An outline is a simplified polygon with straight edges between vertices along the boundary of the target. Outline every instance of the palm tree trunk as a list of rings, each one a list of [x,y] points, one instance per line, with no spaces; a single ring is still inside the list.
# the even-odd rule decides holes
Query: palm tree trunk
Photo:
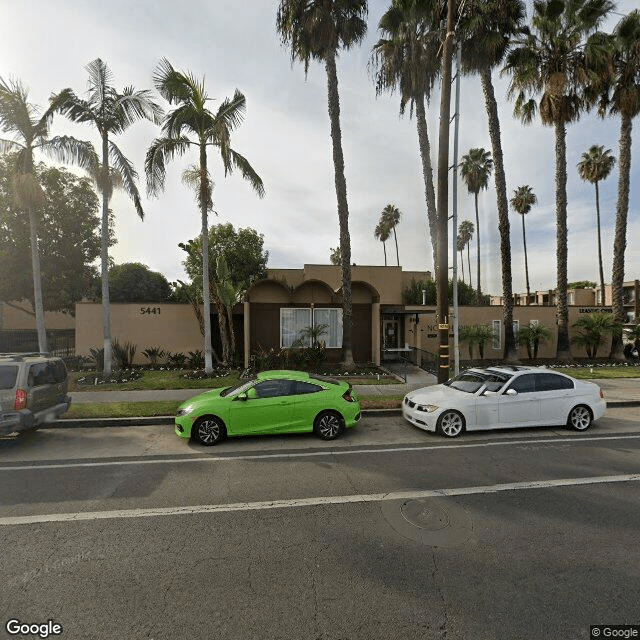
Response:
[[[48,351],[47,342],[42,295],[41,276],[37,230],[38,227],[36,214],[33,207],[28,207],[28,215],[30,226],[30,236],[32,267],[34,298],[34,306],[39,352],[44,353]]]
[[[500,240],[502,284],[504,303],[504,311],[503,315],[505,336],[504,351],[504,357],[507,362],[513,362],[518,361],[518,357],[513,328],[513,302],[510,241],[510,225],[508,215],[508,205],[505,174],[503,158],[498,110],[491,78],[491,71],[489,67],[484,67],[481,73],[481,82],[485,99],[495,172],[495,181]]]
[[[430,149],[424,102],[424,96],[421,96],[415,100],[417,128],[420,152],[422,162],[423,176],[427,209],[427,215],[432,247],[434,270],[435,276],[437,263],[437,217],[436,200],[433,179],[433,170],[431,162]]]
[[[480,270],[480,241],[479,222],[478,199],[478,194],[477,192],[474,194],[475,198],[475,211],[476,223],[477,257],[477,286],[476,290],[477,294],[477,299],[476,304],[480,305],[481,297]]]
[[[103,343],[104,353],[103,375],[108,378],[112,372],[112,345],[110,323],[109,276],[108,242],[109,238],[109,211],[108,206],[111,194],[108,159],[108,136],[106,132],[102,135],[102,163],[103,174],[102,179],[103,183],[101,187],[102,191],[101,257],[102,303]]]
[[[384,253],[385,267],[387,266],[387,261],[386,246],[384,240],[383,242],[383,249]]]
[[[600,304],[600,306],[604,306],[604,285],[603,262],[602,257],[601,234],[600,214],[599,199],[599,192],[598,181],[595,182],[596,200],[597,228],[598,248],[599,271],[601,291],[602,293]]]
[[[467,248],[468,267],[469,279],[469,285],[472,289],[472,281],[470,261],[470,239],[469,239],[466,244]]]
[[[527,251],[526,242],[525,219],[525,214],[522,214],[522,219],[523,241],[524,250],[525,266],[526,287],[527,295],[527,305],[531,304],[530,303],[530,287],[528,271],[528,266]]]
[[[458,252],[460,252],[460,260],[462,268],[462,281],[465,282],[465,274],[463,257],[463,253],[462,249]]]
[[[213,371],[212,358],[211,333],[211,315],[210,310],[211,306],[210,297],[209,268],[209,247],[208,228],[207,199],[204,192],[206,189],[205,177],[207,176],[207,166],[206,147],[203,139],[199,144],[200,156],[200,172],[201,170],[200,185],[201,193],[200,197],[201,215],[202,255],[203,281],[204,348],[205,366],[205,372],[210,375]]]
[[[558,360],[570,360],[571,356],[568,327],[567,286],[567,261],[568,257],[567,238],[567,195],[566,191],[567,175],[566,152],[566,128],[564,123],[556,122],[555,126],[556,148],[556,209],[557,243],[557,313],[558,338],[556,356]]]
[[[612,301],[614,320],[621,329],[626,319],[623,304],[624,260],[627,230],[627,220],[629,201],[631,157],[632,129],[632,119],[623,112],[621,116],[621,125],[619,143],[619,174],[617,203],[612,274]],[[625,361],[621,331],[612,335],[610,358],[617,361]]]
[[[229,329],[230,349],[229,348],[230,354],[229,366],[233,366],[235,361],[236,342],[235,339],[235,332],[233,324],[233,307],[227,307],[227,317]]]
[[[325,61],[327,76],[328,98],[328,104],[333,152],[334,170],[340,232],[341,265],[342,277],[343,317],[343,347],[342,362],[346,367],[353,367],[352,342],[351,338],[352,328],[351,260],[351,252],[348,220],[349,216],[340,124],[340,109],[337,71],[334,51],[330,51],[326,54]]]
[[[396,232],[394,227],[393,229],[395,245],[396,249],[397,259],[397,266],[400,266],[399,259],[398,246]]]

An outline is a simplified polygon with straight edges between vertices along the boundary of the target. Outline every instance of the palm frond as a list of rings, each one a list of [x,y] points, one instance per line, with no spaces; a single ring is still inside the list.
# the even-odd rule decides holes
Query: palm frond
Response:
[[[213,204],[212,195],[214,184],[209,172],[196,165],[191,165],[182,173],[182,183],[194,191],[196,195],[196,200],[200,209],[204,208],[209,212],[213,210]]]
[[[147,193],[151,196],[156,196],[163,191],[166,174],[166,163],[174,157],[183,155],[192,143],[188,138],[183,136],[176,138],[161,138],[155,139],[147,152],[145,160],[145,169],[147,189]]]
[[[23,145],[15,141],[4,139],[0,139],[0,155],[4,155],[16,152],[25,147]]]
[[[160,124],[162,120],[164,113],[163,109],[153,100],[151,92],[147,90],[142,90],[136,91],[133,87],[129,86],[124,89],[122,95],[119,97],[118,102],[128,126],[141,119],[147,119],[151,121],[155,124]]]
[[[243,178],[247,180],[260,198],[264,197],[265,191],[262,179],[258,175],[245,157],[244,157],[230,148],[230,155],[233,166],[239,170]]]
[[[72,89],[67,88],[56,94],[52,94],[50,98],[50,105],[45,115],[57,112],[74,122],[81,123],[89,122],[96,123],[96,115],[90,105],[87,101],[78,97]]]
[[[132,200],[140,218],[144,219],[144,212],[142,208],[139,192],[136,183],[138,175],[130,161],[125,157],[117,146],[111,140],[109,143],[109,159],[113,167],[122,179],[122,188],[125,192]]]
[[[39,145],[39,148],[50,157],[54,158],[66,164],[73,164],[91,172],[94,172],[99,163],[99,159],[94,147],[90,142],[78,140],[70,136],[57,136]]]
[[[215,116],[215,125],[216,129],[222,127],[226,128],[230,131],[234,130],[238,125],[242,123],[246,109],[246,101],[245,97],[237,88],[232,99],[225,99],[219,108]]]
[[[89,103],[96,107],[100,107],[107,101],[108,97],[113,91],[110,85],[113,81],[113,75],[107,64],[98,58],[84,66],[89,75],[88,87]]]

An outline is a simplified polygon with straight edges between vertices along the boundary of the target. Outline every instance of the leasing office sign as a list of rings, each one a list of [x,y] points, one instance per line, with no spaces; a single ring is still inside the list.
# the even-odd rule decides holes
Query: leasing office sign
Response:
[[[611,307],[582,307],[578,309],[579,314],[590,313],[612,313],[613,311]]]

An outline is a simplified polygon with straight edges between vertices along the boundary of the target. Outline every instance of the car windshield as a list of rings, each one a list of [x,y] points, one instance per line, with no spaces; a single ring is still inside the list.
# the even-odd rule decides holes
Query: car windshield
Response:
[[[444,383],[446,385],[458,390],[470,393],[476,393],[481,387],[485,386],[485,390],[492,391],[498,391],[510,377],[491,372],[481,371],[477,371],[471,372],[467,371],[460,374]]]
[[[253,385],[256,379],[257,378],[252,378],[248,380],[234,386],[224,389],[220,394],[220,396],[224,397],[232,394],[241,393],[245,391]]]

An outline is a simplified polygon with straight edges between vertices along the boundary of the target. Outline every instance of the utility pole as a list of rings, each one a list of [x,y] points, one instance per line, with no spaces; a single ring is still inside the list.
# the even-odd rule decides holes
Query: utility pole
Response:
[[[459,127],[460,84],[461,66],[461,44],[457,41],[456,50],[455,104],[454,121],[454,137],[452,191],[452,206],[453,212],[452,225],[453,287],[453,324],[454,342],[453,346],[454,350],[454,374],[458,376],[460,367],[459,338],[459,315],[458,292],[457,251],[458,209],[457,189],[458,149]]]
[[[438,263],[436,288],[437,296],[437,317],[439,342],[438,361],[438,383],[445,382],[449,377],[450,358],[449,353],[448,266],[448,188],[450,109],[454,28],[455,0],[448,0],[446,30],[442,52],[442,74],[439,133],[437,203],[438,221],[438,249],[437,253]]]

